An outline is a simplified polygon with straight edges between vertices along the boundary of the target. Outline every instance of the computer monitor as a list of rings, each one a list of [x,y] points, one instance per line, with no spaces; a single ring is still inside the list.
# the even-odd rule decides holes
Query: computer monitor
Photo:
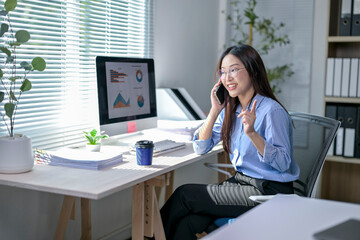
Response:
[[[100,129],[110,136],[129,132],[129,121],[133,129],[136,123],[136,130],[140,130],[157,127],[156,92],[154,66],[154,59],[119,57],[108,57],[98,56],[96,59],[97,81],[99,111]]]

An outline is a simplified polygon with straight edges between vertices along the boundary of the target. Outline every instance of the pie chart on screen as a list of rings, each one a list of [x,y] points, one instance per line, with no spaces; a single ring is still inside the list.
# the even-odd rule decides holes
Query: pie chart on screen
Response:
[[[138,105],[140,108],[144,106],[144,100],[143,96],[139,95],[141,96],[138,96],[137,101]]]
[[[137,70],[136,73],[136,78],[139,83],[142,82],[143,78],[143,72],[142,74],[141,70]]]

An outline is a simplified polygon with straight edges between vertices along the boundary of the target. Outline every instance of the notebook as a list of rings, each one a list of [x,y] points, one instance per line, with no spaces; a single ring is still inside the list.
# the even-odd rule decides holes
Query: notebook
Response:
[[[349,219],[349,220],[343,222],[336,225],[314,234],[315,239],[320,240],[360,240],[360,220],[353,219]]]

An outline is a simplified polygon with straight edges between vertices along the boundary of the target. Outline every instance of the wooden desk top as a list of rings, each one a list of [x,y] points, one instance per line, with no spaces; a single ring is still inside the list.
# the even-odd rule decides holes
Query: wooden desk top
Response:
[[[138,166],[136,162],[136,157],[127,153],[123,154],[123,163],[116,166],[101,170],[91,170],[66,167],[43,165],[35,165],[31,172],[19,174],[0,174],[0,184],[3,185],[65,195],[93,199],[100,199],[109,195],[173,170],[215,154],[222,152],[222,146],[218,145],[209,153],[205,155],[198,155],[194,153],[191,142],[186,142],[186,148],[171,152],[153,158],[153,165],[149,166]],[[151,131],[144,131],[144,134],[107,141],[109,145],[117,146],[124,151],[129,149],[129,144],[144,139],[156,141],[167,138],[163,135]]]

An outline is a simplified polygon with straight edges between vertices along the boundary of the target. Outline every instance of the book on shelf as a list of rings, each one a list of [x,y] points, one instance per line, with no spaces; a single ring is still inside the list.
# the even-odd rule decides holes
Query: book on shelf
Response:
[[[355,104],[349,104],[331,103],[326,105],[326,109],[325,116],[338,120],[342,123],[337,133],[337,135],[334,141],[334,146],[330,148],[328,154],[329,156],[333,155],[354,158],[360,158],[360,125],[359,121],[360,117],[360,106]]]
[[[98,170],[102,169],[119,164],[123,161],[122,152],[120,152],[114,148],[111,150],[107,149],[107,151],[93,152],[88,151],[82,148],[77,149],[75,148],[61,148],[55,151],[51,151],[35,150],[35,157],[37,162],[57,166],[61,166],[87,169]]]
[[[351,59],[349,58],[343,58],[342,67],[341,85],[341,89],[340,96],[343,97],[349,97],[349,93],[350,75],[350,67]]]
[[[360,63],[359,58],[336,58],[328,57],[326,67],[325,92],[325,96],[330,97],[360,97],[360,82],[359,65]]]
[[[342,65],[343,59],[341,58],[335,58],[334,73],[334,79],[332,95],[335,97],[340,97],[341,92],[342,78]]]
[[[342,0],[341,2],[339,28],[339,35],[342,36],[350,36],[351,34],[351,30],[352,26],[351,22],[352,18],[352,0]]]
[[[349,97],[357,97],[357,93],[358,77],[358,73],[359,59],[357,58],[352,58],[351,60],[350,71],[350,75],[349,92]]]

